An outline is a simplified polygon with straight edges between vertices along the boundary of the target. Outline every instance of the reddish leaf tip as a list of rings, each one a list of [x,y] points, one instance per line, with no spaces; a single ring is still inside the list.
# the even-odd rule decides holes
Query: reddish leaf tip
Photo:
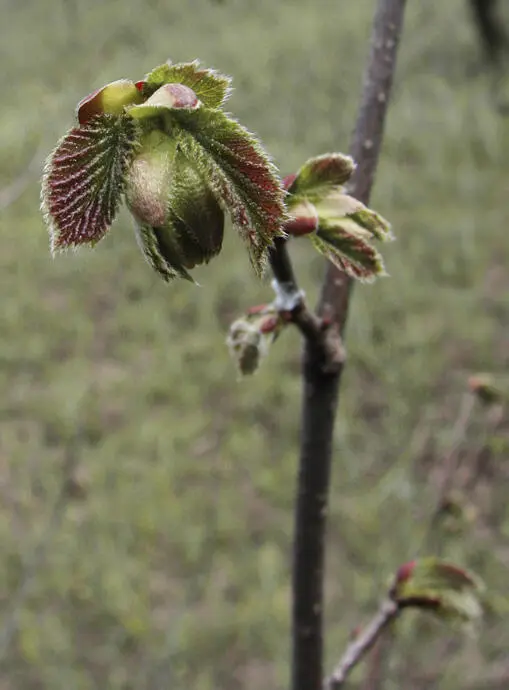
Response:
[[[83,125],[87,123],[94,117],[103,114],[112,114],[117,115],[121,114],[126,106],[143,102],[139,90],[133,82],[125,79],[121,79],[110,83],[94,91],[79,102],[76,110],[79,123]]]
[[[283,178],[283,186],[285,190],[288,190],[295,180],[297,176],[296,174],[291,174]]]
[[[96,115],[100,114],[102,112],[98,104],[97,99],[98,94],[103,90],[100,88],[80,100],[76,108],[78,120],[80,124],[84,124]]]

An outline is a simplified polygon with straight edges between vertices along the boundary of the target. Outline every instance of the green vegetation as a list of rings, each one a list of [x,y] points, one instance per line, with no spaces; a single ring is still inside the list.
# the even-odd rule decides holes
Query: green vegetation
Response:
[[[300,401],[298,334],[284,333],[257,376],[240,385],[224,342],[229,324],[248,307],[272,298],[269,286],[254,279],[243,245],[231,230],[220,258],[193,273],[202,286],[163,283],[140,258],[129,215],[123,214],[97,249],[52,259],[39,207],[39,183],[37,179],[0,214],[2,305],[0,316],[0,640],[27,565],[47,531],[67,457],[77,464],[66,488],[70,504],[50,526],[52,534],[16,620],[18,631],[0,657],[0,688],[8,690],[159,690],[169,688],[240,690],[287,687],[289,646],[289,568]],[[509,518],[507,495],[509,432],[495,412],[476,407],[458,455],[462,465],[447,514],[426,538],[468,377],[479,370],[501,375],[509,364],[509,248],[507,218],[509,123],[495,112],[486,75],[471,76],[478,54],[463,0],[410,4],[384,148],[372,203],[392,223],[398,240],[383,249],[390,278],[356,288],[348,331],[349,356],[337,429],[327,579],[329,665],[337,659],[352,629],[369,615],[398,565],[430,550],[475,570],[484,580],[492,599],[479,639],[459,638],[434,621],[409,613],[398,628],[386,688],[503,688],[493,680],[507,667],[507,585]],[[349,148],[374,2],[195,0],[181,4],[151,0],[5,2],[1,34],[3,106],[0,112],[0,190],[21,174],[39,146],[41,160],[71,123],[75,103],[92,90],[121,77],[136,79],[168,57],[179,62],[196,58],[233,76],[235,90],[228,109],[260,136],[285,175],[311,156]],[[312,302],[325,265],[305,241],[296,241],[293,251],[297,270]]]

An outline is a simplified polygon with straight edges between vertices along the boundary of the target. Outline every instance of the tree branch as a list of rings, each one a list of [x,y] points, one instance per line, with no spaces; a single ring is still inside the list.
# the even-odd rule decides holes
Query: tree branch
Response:
[[[318,690],[322,687],[323,671],[323,580],[325,553],[325,536],[334,425],[344,359],[335,367],[328,367],[319,339],[301,329],[306,338],[303,365],[304,388],[303,392],[301,446],[296,511],[293,564],[292,653],[292,690]],[[378,160],[394,71],[398,42],[402,27],[405,4],[405,0],[379,0],[373,27],[371,48],[359,112],[350,152],[358,166],[349,192],[364,203],[368,202]],[[351,280],[329,264],[317,310],[319,318],[326,320],[328,332],[340,337],[345,327],[351,290]],[[271,264],[278,265],[277,257]],[[282,252],[279,244],[276,253]]]
[[[348,676],[353,669],[361,660],[367,652],[371,649],[388,626],[396,619],[400,612],[400,608],[397,602],[390,598],[382,602],[378,611],[372,620],[356,638],[350,643],[341,659],[330,676],[326,680],[324,686],[324,690],[337,690],[342,687]]]
[[[331,329],[328,321],[315,315],[306,305],[303,292],[299,289],[285,239],[277,238],[269,256],[271,267],[276,283],[275,288],[277,293],[281,292],[294,303],[288,312],[288,318],[300,331],[303,336],[308,342],[312,342],[321,361],[323,369],[331,372],[336,371],[342,366],[345,356],[340,337],[336,328]]]

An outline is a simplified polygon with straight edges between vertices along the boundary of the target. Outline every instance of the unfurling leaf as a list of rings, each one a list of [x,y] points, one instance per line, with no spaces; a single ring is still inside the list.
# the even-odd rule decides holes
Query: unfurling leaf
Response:
[[[393,239],[389,223],[381,216],[367,207],[360,201],[345,193],[343,188],[356,166],[350,157],[339,154],[327,154],[305,162],[297,174],[285,178],[285,186],[288,190],[287,205],[290,217],[285,226],[286,232],[293,237],[308,236],[315,248],[333,263],[336,267],[355,279],[366,282],[372,281],[375,277],[386,275],[381,255],[371,244],[372,240],[386,241]]]
[[[230,213],[233,224],[248,246],[253,266],[259,275],[263,270],[267,253],[275,238],[284,235],[282,224],[286,219],[284,203],[284,192],[275,168],[256,138],[241,125],[221,111],[203,108],[196,112],[174,111],[173,117],[183,130],[178,135],[179,147],[186,157],[193,161],[210,185],[224,209]]]
[[[394,240],[390,224],[379,214],[365,206],[356,211],[347,215],[347,217],[354,221],[358,225],[369,231],[374,239],[384,242]]]
[[[329,153],[308,160],[299,170],[288,187],[288,192],[294,196],[303,196],[313,201],[317,201],[328,195],[333,189],[344,185],[350,178],[355,168],[355,163],[351,157],[340,153]]]
[[[175,64],[166,63],[157,67],[148,74],[142,83],[142,90],[145,96],[150,96],[164,84],[175,83],[183,84],[193,90],[205,107],[216,108],[222,106],[229,96],[231,89],[231,79],[211,69],[202,68],[198,60],[192,62]]]
[[[85,124],[72,129],[64,136],[46,162],[42,187],[42,208],[50,230],[52,251],[88,244],[93,245],[101,239],[111,224],[118,210],[125,187],[128,170],[136,152],[139,134],[137,124],[126,115],[97,115]]]
[[[363,238],[357,233],[351,233],[347,227],[347,221],[343,224],[325,229],[320,228],[316,234],[310,235],[311,240],[316,249],[334,264],[338,268],[351,277],[362,282],[371,282],[378,276],[386,275],[382,257],[378,251],[369,243],[368,238]]]
[[[472,623],[481,617],[482,613],[481,595],[482,587],[478,579],[471,573],[450,563],[434,558],[424,558],[406,564],[399,569],[393,588],[392,596],[401,607],[414,607],[426,609],[431,611],[440,617],[454,623]]]

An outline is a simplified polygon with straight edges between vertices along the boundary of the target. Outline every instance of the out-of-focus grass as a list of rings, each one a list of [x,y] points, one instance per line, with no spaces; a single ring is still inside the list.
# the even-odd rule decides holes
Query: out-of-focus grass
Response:
[[[158,690],[165,688],[226,689],[285,688],[288,677],[291,519],[299,428],[299,342],[295,334],[284,335],[256,378],[240,385],[223,343],[229,322],[247,307],[270,299],[269,287],[254,280],[240,241],[229,235],[223,254],[198,275],[203,287],[160,282],[139,256],[128,216],[124,214],[96,250],[51,260],[35,182],[0,215],[2,297],[0,315],[0,604],[4,621],[31,553],[46,530],[66,454],[74,452],[81,498],[72,499],[49,545],[18,619],[19,632],[0,661],[0,686],[9,690]],[[391,278],[355,290],[348,335],[349,358],[336,435],[327,580],[329,662],[334,660],[354,625],[368,615],[393,569],[420,551],[424,527],[436,503],[435,489],[423,470],[442,458],[468,374],[476,370],[503,371],[509,363],[509,243],[506,230],[507,211],[509,123],[494,112],[486,76],[472,76],[477,47],[462,0],[411,3],[373,205],[393,222],[398,241],[384,250]],[[169,57],[176,61],[196,58],[235,77],[230,110],[261,136],[284,172],[292,171],[309,155],[347,148],[355,114],[374,2],[192,1],[178,4],[153,0],[4,2],[1,35],[0,185],[6,186],[22,171],[39,144],[47,151],[70,124],[75,103],[94,88],[119,77],[137,77]],[[442,665],[445,645],[451,664],[437,687],[464,688],[466,680],[491,673],[507,648],[509,636],[498,615],[490,614],[479,642],[451,644],[448,634],[435,626],[403,622],[387,687],[427,687],[425,679]],[[495,594],[506,586],[509,516],[502,492],[508,436],[489,434],[490,462],[497,474],[482,519],[441,540],[442,553],[476,569]],[[312,302],[324,267],[305,242],[294,247],[296,267]],[[471,442],[483,445],[484,416],[479,413]]]

